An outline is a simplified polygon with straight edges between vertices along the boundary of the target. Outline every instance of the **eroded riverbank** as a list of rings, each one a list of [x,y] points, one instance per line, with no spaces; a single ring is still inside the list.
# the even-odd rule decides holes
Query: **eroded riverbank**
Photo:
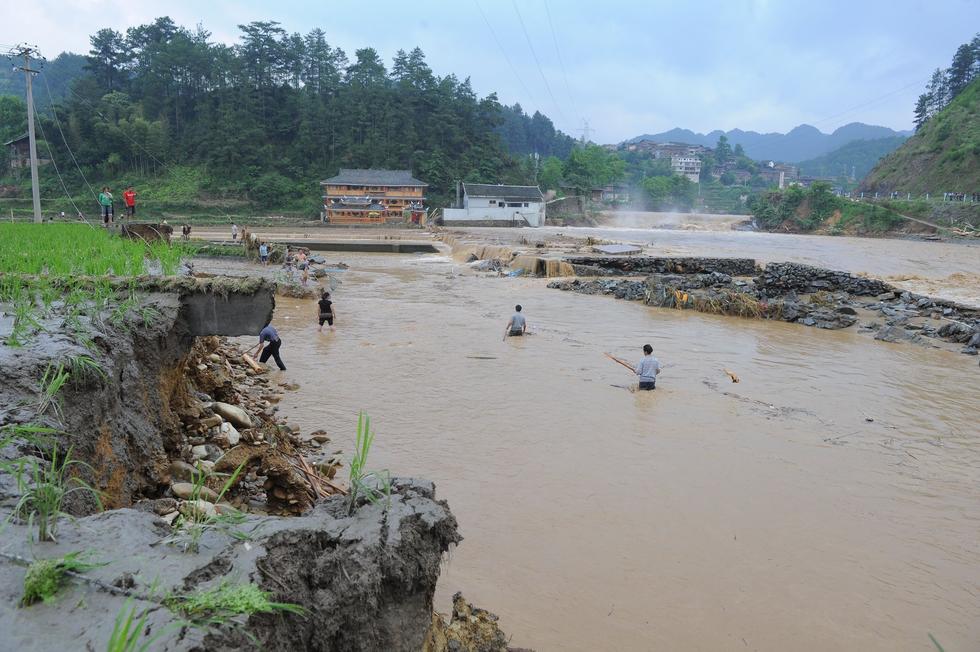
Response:
[[[443,256],[345,256],[350,267],[335,292],[337,333],[318,335],[310,302],[281,299],[275,317],[285,340],[283,356],[302,387],[286,396],[281,407],[304,429],[327,426],[336,443],[349,451],[356,406],[377,415],[376,463],[432,479],[452,503],[466,541],[453,555],[439,583],[436,608],[445,611],[455,589],[500,613],[502,627],[523,645],[540,649],[923,649],[931,632],[947,649],[968,648],[980,639],[976,615],[980,557],[975,535],[980,519],[976,358],[909,345],[874,342],[855,333],[674,311],[547,290],[543,279],[478,277]],[[620,388],[631,380],[601,352],[634,357],[646,341],[668,367],[654,394],[632,394]],[[501,343],[499,335],[514,303],[523,304],[535,336]],[[736,370],[742,383],[731,385],[721,368]]]

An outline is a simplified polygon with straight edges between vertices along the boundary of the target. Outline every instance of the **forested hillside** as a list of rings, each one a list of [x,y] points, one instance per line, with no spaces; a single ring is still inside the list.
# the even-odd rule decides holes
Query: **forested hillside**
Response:
[[[84,56],[71,53],[62,53],[52,60],[32,63],[32,67],[41,71],[34,92],[35,105],[41,111],[46,110],[51,104],[63,101],[68,95],[70,86],[80,77],[86,74],[85,67],[87,61]],[[24,74],[11,66],[0,67],[0,95],[12,95],[22,99],[25,97],[25,83]],[[23,60],[13,60],[14,64],[23,65]]]
[[[841,177],[861,179],[870,171],[881,158],[898,148],[906,139],[905,135],[871,140],[859,140],[853,141],[833,151],[819,157],[799,163],[800,174],[805,176],[824,177]]]
[[[980,191],[980,78],[973,81],[944,108],[924,122],[909,140],[881,161],[862,182],[861,189],[868,192],[896,192],[917,195],[928,193],[935,197],[947,192],[968,194]]]
[[[202,27],[190,31],[165,17],[121,33],[106,28],[93,35],[84,75],[76,79],[54,115],[42,117],[44,155],[49,145],[71,192],[83,193],[82,173],[93,187],[110,181],[147,184],[153,179],[193,183],[196,190],[218,196],[243,196],[267,206],[280,206],[300,198],[311,207],[316,205],[319,181],[343,167],[411,168],[416,176],[429,182],[432,199],[447,198],[456,179],[487,182],[527,182],[535,176],[531,158],[510,155],[501,134],[519,155],[539,148],[546,154],[568,155],[571,141],[544,116],[502,107],[494,94],[478,98],[468,80],[432,72],[421,49],[400,50],[388,67],[373,48],[358,49],[352,56],[329,44],[323,30],[289,34],[273,21],[242,24],[239,45],[216,44]],[[0,82],[16,93],[16,83],[7,75]],[[80,175],[72,161],[72,153],[82,170]]]

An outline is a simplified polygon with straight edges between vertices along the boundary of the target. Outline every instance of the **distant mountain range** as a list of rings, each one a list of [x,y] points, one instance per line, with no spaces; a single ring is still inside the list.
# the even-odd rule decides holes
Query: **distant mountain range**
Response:
[[[793,163],[815,158],[828,153],[856,140],[874,140],[883,138],[906,137],[914,133],[910,131],[896,131],[889,128],[854,122],[843,126],[828,135],[810,125],[799,125],[786,134],[778,133],[761,133],[736,129],[727,132],[716,130],[706,134],[696,133],[686,129],[677,128],[658,134],[646,134],[630,139],[629,143],[644,141],[688,143],[714,147],[720,135],[726,135],[731,146],[741,144],[747,155],[756,160],[765,159]]]

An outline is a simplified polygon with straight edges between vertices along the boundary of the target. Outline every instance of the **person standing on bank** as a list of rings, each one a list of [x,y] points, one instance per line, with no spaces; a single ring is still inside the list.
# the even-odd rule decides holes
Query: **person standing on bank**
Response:
[[[269,323],[260,331],[259,338],[259,342],[254,351],[253,356],[259,355],[259,362],[264,363],[268,360],[270,356],[273,357],[279,369],[285,371],[286,367],[280,357],[281,339],[276,329]]]
[[[522,306],[518,304],[515,307],[515,313],[510,319],[506,328],[504,337],[511,336],[522,336],[526,333],[527,327],[527,323],[525,318],[522,313]]]
[[[133,186],[128,186],[124,192],[123,197],[126,208],[126,216],[130,219],[135,219],[135,203],[136,193],[133,188]]]
[[[231,228],[231,232],[233,243],[237,243],[238,235],[239,231],[238,227],[236,223],[232,223]]]
[[[639,379],[639,390],[654,390],[656,385],[656,378],[662,368],[659,362],[652,354],[653,350],[651,345],[647,344],[643,346],[644,356],[635,367],[635,372]]]
[[[105,186],[99,194],[98,199],[102,213],[104,225],[108,226],[114,216],[113,205],[113,197],[108,186]]]
[[[324,291],[318,303],[318,317],[319,327],[318,331],[322,333],[322,329],[324,322],[328,323],[330,332],[335,331],[334,324],[335,315],[330,298],[330,292]]]

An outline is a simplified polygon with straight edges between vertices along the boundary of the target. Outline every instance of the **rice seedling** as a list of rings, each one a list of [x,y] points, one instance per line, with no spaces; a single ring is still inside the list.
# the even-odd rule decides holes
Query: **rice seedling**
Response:
[[[64,517],[71,518],[62,509],[65,499],[74,493],[82,491],[89,492],[95,500],[100,510],[102,506],[98,491],[82,480],[69,474],[74,467],[90,467],[82,461],[71,459],[71,448],[64,456],[59,456],[55,446],[51,451],[48,464],[33,458],[27,461],[28,470],[17,477],[18,485],[21,495],[10,518],[15,515],[27,522],[30,529],[36,524],[38,529],[38,541],[54,541],[59,519]]]
[[[355,445],[355,451],[350,464],[350,473],[349,477],[350,493],[348,513],[352,513],[356,507],[358,499],[363,497],[373,504],[385,496],[390,501],[391,484],[390,472],[386,470],[367,472],[366,467],[367,459],[375,436],[370,427],[370,417],[361,411],[359,415]]]
[[[70,382],[74,384],[80,384],[97,380],[107,381],[107,375],[105,371],[95,359],[88,355],[83,354],[66,357],[64,364],[70,376]]]
[[[0,450],[12,445],[27,444],[38,446],[48,445],[50,436],[58,432],[54,429],[32,424],[8,424],[0,428]],[[29,464],[29,458],[22,456],[11,459],[0,459],[0,473],[9,474],[16,478],[18,486]]]
[[[50,603],[67,582],[70,573],[81,573],[94,568],[105,565],[104,563],[93,563],[85,560],[90,554],[76,551],[57,558],[50,559],[36,560],[29,566],[24,578],[23,594],[20,601],[20,606],[29,606],[38,602]]]
[[[140,640],[145,636],[149,610],[144,610],[139,618],[136,617],[137,609],[131,598],[126,600],[121,611],[116,616],[112,633],[106,647],[107,652],[147,652],[156,641],[172,628],[179,626],[179,623],[172,623],[157,630],[155,634],[144,640]]]
[[[163,603],[173,611],[197,623],[218,624],[224,623],[238,616],[246,616],[258,613],[288,613],[305,616],[306,610],[298,604],[274,602],[270,600],[271,594],[252,583],[233,584],[227,579],[215,586],[188,594],[168,596]]]
[[[44,373],[40,381],[40,388],[41,392],[39,401],[37,407],[37,415],[44,415],[49,409],[53,408],[60,421],[61,417],[61,410],[57,395],[69,379],[70,375],[65,369],[63,363],[60,363],[56,366],[49,364],[46,368]]]

